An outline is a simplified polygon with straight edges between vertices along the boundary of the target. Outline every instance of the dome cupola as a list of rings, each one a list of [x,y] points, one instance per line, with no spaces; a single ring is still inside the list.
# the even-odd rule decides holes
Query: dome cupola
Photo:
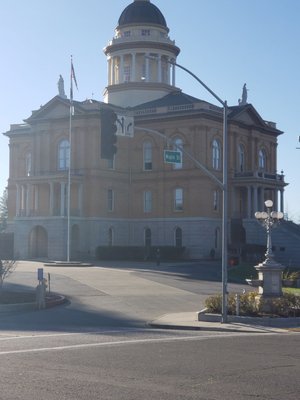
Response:
[[[162,27],[167,28],[166,20],[160,10],[153,4],[148,0],[135,0],[134,2],[125,8],[121,15],[119,19],[119,28],[125,25],[138,24],[146,24],[162,26]]]
[[[180,50],[170,38],[165,18],[159,9],[148,0],[135,0],[126,7],[119,18],[114,37],[105,48],[104,52],[107,57],[108,65],[108,83],[104,95],[104,101],[123,107],[130,107],[160,98],[175,90],[175,67],[169,61],[175,61]]]

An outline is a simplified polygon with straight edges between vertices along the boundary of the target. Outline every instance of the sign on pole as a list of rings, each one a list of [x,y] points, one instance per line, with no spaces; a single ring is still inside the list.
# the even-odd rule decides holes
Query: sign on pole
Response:
[[[181,153],[180,151],[170,150],[164,150],[164,159],[165,163],[179,164],[182,162],[181,159]]]
[[[116,135],[118,136],[122,136],[133,137],[134,135],[134,117],[125,115],[117,114],[117,121],[116,126],[117,124],[117,130]]]

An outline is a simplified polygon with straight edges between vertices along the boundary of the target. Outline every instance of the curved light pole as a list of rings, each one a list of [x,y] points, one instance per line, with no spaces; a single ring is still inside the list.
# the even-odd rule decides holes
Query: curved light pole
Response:
[[[227,320],[227,260],[228,256],[227,252],[228,240],[228,228],[227,224],[228,220],[228,153],[227,149],[228,143],[228,134],[227,130],[228,120],[228,108],[226,99],[224,101],[217,95],[202,81],[193,73],[189,70],[176,62],[171,60],[167,60],[166,62],[172,65],[176,66],[189,74],[201,84],[223,107],[223,182],[218,181],[223,193],[222,214],[222,318],[221,322],[226,324]]]

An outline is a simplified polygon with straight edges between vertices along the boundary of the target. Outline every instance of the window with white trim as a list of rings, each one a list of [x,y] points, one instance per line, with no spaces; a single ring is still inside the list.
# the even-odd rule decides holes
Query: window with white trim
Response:
[[[114,191],[112,189],[108,189],[107,196],[107,201],[108,211],[111,212],[114,210]]]
[[[69,142],[66,138],[59,143],[58,152],[58,169],[61,170],[65,170],[69,169],[70,155],[70,147]]]
[[[25,159],[25,170],[26,176],[31,176],[32,170],[32,157],[30,152],[28,152],[27,154],[26,152]]]
[[[221,168],[221,148],[220,143],[219,141],[215,139],[212,144],[212,165],[213,169],[218,170],[222,169]]]
[[[153,170],[152,169],[152,143],[148,141],[143,143],[143,167],[145,171]]]
[[[176,188],[174,191],[174,211],[183,211],[183,189],[181,188]]]
[[[238,170],[239,172],[243,172],[245,169],[245,149],[243,145],[241,143],[238,148]]]
[[[259,169],[260,169],[264,170],[266,167],[266,153],[264,149],[260,149],[259,151],[258,158]]]
[[[150,191],[144,191],[144,212],[146,213],[150,213],[152,210],[152,192]]]

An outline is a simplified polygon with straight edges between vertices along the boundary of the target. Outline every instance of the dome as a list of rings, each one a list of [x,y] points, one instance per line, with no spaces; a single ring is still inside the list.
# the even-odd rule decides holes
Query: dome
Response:
[[[125,8],[120,17],[118,23],[120,27],[124,25],[133,24],[144,24],[159,25],[167,29],[166,21],[163,15],[159,9],[153,4],[148,0],[133,0],[135,1]]]

